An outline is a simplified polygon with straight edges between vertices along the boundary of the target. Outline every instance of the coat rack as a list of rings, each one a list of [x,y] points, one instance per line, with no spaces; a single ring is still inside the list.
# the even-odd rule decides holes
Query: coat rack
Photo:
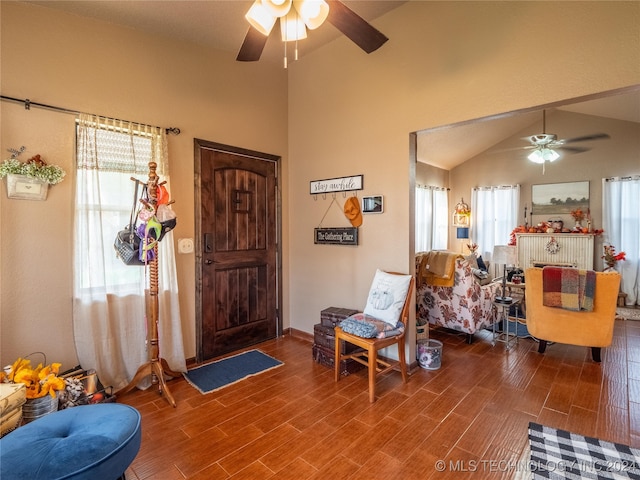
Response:
[[[158,324],[159,312],[158,289],[158,244],[153,245],[152,259],[148,262],[149,282],[149,288],[145,300],[147,315],[147,331],[148,361],[139,367],[131,382],[123,388],[116,392],[116,396],[123,395],[131,390],[147,376],[151,376],[152,385],[156,385],[160,395],[164,395],[167,400],[172,406],[176,408],[176,403],[165,381],[164,376],[179,377],[180,373],[175,372],[170,369],[166,361],[159,354]],[[147,190],[149,198],[149,203],[156,214],[159,182],[159,178],[156,173],[157,165],[153,160],[149,165],[149,179],[147,185]]]

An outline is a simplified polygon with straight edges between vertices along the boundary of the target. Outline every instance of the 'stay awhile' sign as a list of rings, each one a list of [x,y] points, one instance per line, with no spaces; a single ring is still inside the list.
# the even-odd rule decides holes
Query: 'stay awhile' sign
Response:
[[[310,181],[310,194],[323,194],[335,192],[340,192],[358,190],[363,190],[363,175],[355,175],[357,176],[344,177],[322,180]]]

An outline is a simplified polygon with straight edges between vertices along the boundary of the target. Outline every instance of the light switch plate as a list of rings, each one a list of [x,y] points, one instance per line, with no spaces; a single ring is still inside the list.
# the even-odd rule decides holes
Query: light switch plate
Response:
[[[194,249],[194,244],[193,239],[189,238],[182,238],[178,240],[178,252],[182,254],[186,254],[193,253]]]

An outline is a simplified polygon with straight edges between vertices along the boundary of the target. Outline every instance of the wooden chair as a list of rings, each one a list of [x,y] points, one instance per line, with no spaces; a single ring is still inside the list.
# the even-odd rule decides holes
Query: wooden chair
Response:
[[[405,329],[401,334],[385,338],[365,338],[345,332],[339,326],[335,326],[335,359],[334,363],[335,373],[335,382],[339,381],[341,376],[340,367],[342,361],[352,359],[368,367],[369,393],[369,399],[371,403],[375,402],[375,389],[376,375],[385,373],[393,369],[399,369],[402,375],[403,384],[408,382],[407,371],[405,356],[405,336],[409,320],[409,310],[415,281],[412,276],[399,320],[405,324]],[[398,361],[378,358],[378,351],[396,344],[398,348]],[[348,342],[364,349],[347,354],[341,353],[341,341]],[[402,275],[396,272],[386,272],[391,274]]]

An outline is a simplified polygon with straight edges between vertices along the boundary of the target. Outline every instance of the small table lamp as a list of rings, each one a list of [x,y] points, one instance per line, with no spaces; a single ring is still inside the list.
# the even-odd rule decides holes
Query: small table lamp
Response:
[[[462,240],[470,238],[469,237],[469,228],[467,227],[457,227],[456,230],[456,237],[458,240]],[[464,250],[464,242],[462,242],[461,245],[461,252],[465,251]]]
[[[515,246],[501,245],[495,245],[493,251],[492,262],[495,264],[503,264],[502,291],[502,296],[495,296],[495,302],[505,304],[511,304],[513,301],[512,297],[506,296],[507,265],[515,265],[517,261],[517,252]]]

